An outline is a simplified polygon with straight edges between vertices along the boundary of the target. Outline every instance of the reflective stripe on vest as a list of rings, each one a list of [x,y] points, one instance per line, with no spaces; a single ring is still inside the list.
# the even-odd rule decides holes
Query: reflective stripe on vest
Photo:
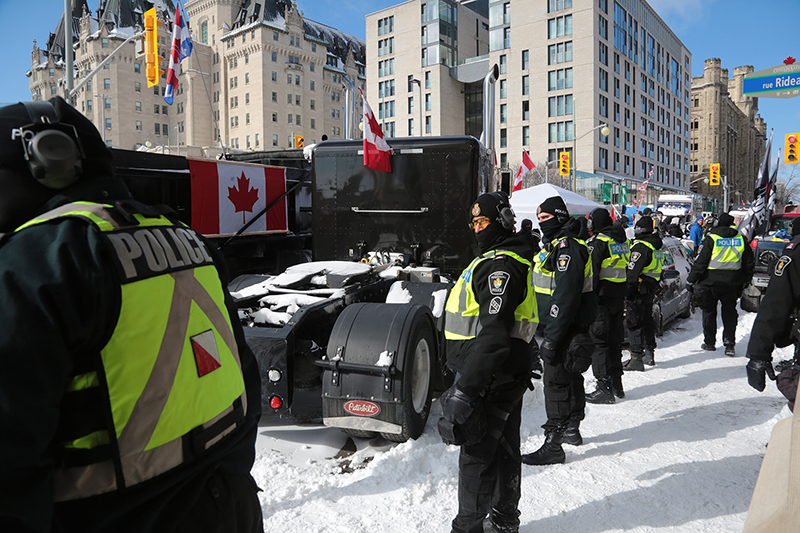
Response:
[[[480,309],[472,289],[472,278],[473,274],[483,262],[494,259],[497,255],[505,255],[526,266],[529,273],[532,265],[529,261],[515,253],[503,250],[492,250],[474,259],[462,273],[449,295],[445,307],[446,316],[445,325],[445,338],[449,340],[467,340],[475,338],[482,328],[479,319]],[[533,337],[538,324],[538,315],[535,295],[531,282],[531,276],[527,274],[525,278],[528,285],[524,299],[517,307],[514,312],[515,322],[509,334],[512,338],[521,339],[529,343]]]
[[[98,229],[119,275],[121,303],[114,331],[100,353],[102,375],[96,371],[73,376],[64,395],[101,391],[111,406],[97,408],[110,411],[112,435],[103,427],[61,443],[63,463],[54,470],[54,501],[74,500],[121,489],[153,478],[204,452],[236,428],[247,409],[246,394],[239,356],[218,272],[202,241],[193,230],[173,224],[167,217],[146,217],[134,213],[139,225],[123,227],[108,214],[110,206],[81,202],[59,208],[21,226],[18,232],[32,225],[67,216],[86,220]]]
[[[626,273],[627,265],[630,260],[630,246],[628,240],[621,243],[601,233],[596,236],[596,240],[601,240],[607,244],[609,255],[603,259],[599,273],[599,279],[605,281],[617,283],[624,283],[626,280]]]
[[[544,249],[535,257],[535,263],[533,269],[533,281],[535,288],[535,292],[547,295],[552,296],[556,288],[555,272],[547,270],[544,265],[547,260],[554,251],[557,250],[558,245],[568,237],[562,237],[552,243],[551,252],[547,253]],[[593,269],[590,256],[584,267],[584,279],[581,293],[593,292]],[[572,239],[587,248],[588,253],[588,247],[584,241],[580,239]]]
[[[641,275],[653,278],[657,280],[660,279],[663,268],[664,258],[664,254],[662,250],[656,250],[652,244],[643,240],[638,240],[633,243],[635,244],[640,242],[652,250],[652,258],[650,263],[642,270]]]
[[[713,237],[714,243],[709,263],[708,270],[737,270],[741,268],[743,254],[745,245],[743,236],[738,232],[734,237],[721,237],[715,234],[709,234]]]

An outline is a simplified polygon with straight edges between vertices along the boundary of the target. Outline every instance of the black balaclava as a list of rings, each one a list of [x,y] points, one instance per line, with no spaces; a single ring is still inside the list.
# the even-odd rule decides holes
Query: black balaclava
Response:
[[[597,234],[604,229],[612,225],[613,222],[609,213],[605,208],[597,208],[588,215],[587,222],[587,229],[593,234]]]
[[[477,244],[481,254],[490,250],[500,242],[512,235],[514,225],[513,214],[511,210],[507,195],[502,192],[493,192],[480,195],[473,206],[470,213],[470,219],[482,216],[489,218],[492,222],[485,228],[476,235]],[[504,220],[501,215],[504,209],[508,209],[511,214],[510,220],[505,220],[508,227],[503,226]]]
[[[636,238],[647,235],[652,234],[654,227],[652,218],[649,216],[642,216],[635,224],[634,231]]]
[[[723,213],[719,215],[716,226],[721,227],[728,227],[732,226],[734,222],[734,217],[727,213]]]
[[[42,212],[44,205],[61,191],[43,186],[33,176],[25,158],[25,151],[18,130],[33,123],[25,106],[21,102],[0,108],[0,233],[10,232]],[[74,127],[85,157],[83,161],[83,170],[77,182],[86,181],[95,177],[109,177],[113,175],[112,156],[95,125],[60,97],[55,97],[50,101],[61,124],[67,124]]]
[[[542,213],[552,214],[554,217],[548,220],[538,223],[541,229],[545,240],[550,241],[556,236],[569,219],[569,213],[563,200],[560,196],[555,196],[546,199],[541,203],[537,210],[537,214]]]

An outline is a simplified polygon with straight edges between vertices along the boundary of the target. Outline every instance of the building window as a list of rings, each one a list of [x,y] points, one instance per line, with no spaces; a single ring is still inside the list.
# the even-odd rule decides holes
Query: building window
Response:
[[[136,131],[142,131],[142,121],[138,121],[138,119],[135,123],[135,127]]]
[[[315,110],[315,100],[311,99],[309,105],[311,110]]]
[[[277,103],[277,92],[272,92],[272,102]]]
[[[572,35],[572,15],[567,15],[565,16],[549,19],[548,24],[548,39],[570,35]]]
[[[107,79],[104,79],[104,89],[110,89],[111,87],[111,81],[109,78],[105,78]]]
[[[522,77],[522,95],[529,95],[529,77],[530,76],[526,75]]]
[[[507,80],[500,80],[500,98],[506,98],[507,96]]]
[[[548,13],[559,11],[566,9],[572,8],[572,0],[548,0]]]
[[[310,81],[310,90],[313,91],[315,90],[315,83],[312,79],[312,81]]]
[[[428,93],[425,96],[425,111],[431,111],[431,95],[432,94]]]
[[[563,95],[565,96],[551,97],[549,99],[549,111],[548,116],[551,117],[569,115],[573,114],[573,95]]]
[[[426,71],[424,75],[425,81],[425,89],[430,89],[431,87],[431,75],[430,71]]]
[[[278,147],[278,136],[277,134],[273,134],[272,146],[274,147]]]
[[[141,93],[141,83],[139,82],[135,82],[135,92],[140,93]]]
[[[383,18],[378,20],[378,35],[382,35],[387,34],[393,32],[394,16]]]
[[[425,119],[425,133],[431,134],[431,116],[426,116]]]
[[[553,71],[550,71],[548,77],[548,90],[551,91],[555,90],[568,89],[573,87],[573,81],[572,68],[566,68]]]
[[[273,51],[271,53],[271,60],[274,62],[278,61],[277,60],[277,52]]]
[[[155,123],[154,126],[154,132],[156,136],[160,136],[161,134],[161,130],[160,125],[159,123]]]
[[[522,129],[522,142],[523,146],[529,146],[530,144],[530,127],[528,126],[523,126]]]
[[[101,41],[101,48],[106,49],[108,48],[108,45],[109,43],[107,38],[102,38]]]
[[[565,122],[550,123],[548,126],[548,143],[573,141],[573,121],[569,121]]]
[[[504,128],[500,130],[500,147],[502,148],[506,148],[507,146],[507,129]]]
[[[408,119],[408,136],[413,136],[414,134],[414,119],[412,118],[410,119]]]
[[[315,129],[315,119],[311,118],[313,119],[310,119],[310,127],[311,129]]]
[[[599,88],[604,91],[608,92],[608,76],[607,72],[602,69],[600,69],[599,74]]]
[[[272,115],[272,121],[273,123],[277,123],[278,121],[278,114],[277,112],[273,112]]]
[[[141,71],[141,64],[137,62],[138,63],[134,63],[134,72],[136,73],[140,73]]]
[[[523,50],[521,56],[522,60],[522,64],[521,67],[523,71],[529,69],[529,50]]]
[[[206,20],[201,23],[200,28],[200,41],[205,44],[208,44],[208,21]]]
[[[507,70],[507,57],[505,54],[500,56],[499,73],[502,74],[506,74]]]
[[[135,103],[135,111],[141,114],[142,108],[141,102],[137,101]]]
[[[569,42],[560,43],[548,46],[548,64],[550,65],[563,63],[572,61],[572,41],[567,41]]]
[[[501,104],[500,107],[500,123],[503,124],[507,122],[507,104]]]
[[[522,120],[526,121],[530,119],[530,109],[529,100],[528,102],[527,100],[522,102]]]

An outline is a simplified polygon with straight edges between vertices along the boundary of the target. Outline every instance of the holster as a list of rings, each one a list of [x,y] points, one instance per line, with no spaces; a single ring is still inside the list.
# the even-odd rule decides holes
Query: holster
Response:
[[[571,339],[566,351],[564,366],[568,371],[575,373],[583,373],[592,365],[592,356],[594,349],[594,343],[591,338],[587,333],[576,333]]]

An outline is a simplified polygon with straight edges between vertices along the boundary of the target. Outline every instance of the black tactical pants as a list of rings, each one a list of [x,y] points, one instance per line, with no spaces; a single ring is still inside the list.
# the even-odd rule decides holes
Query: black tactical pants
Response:
[[[263,533],[263,524],[261,508],[257,494],[258,488],[250,474],[238,475],[216,472],[208,479],[205,489],[194,507],[179,524],[173,533]]]
[[[742,290],[738,285],[734,287],[718,287],[716,286],[708,288],[710,292],[707,303],[702,309],[703,314],[702,319],[704,338],[705,343],[713,346],[716,342],[717,318],[717,304],[721,302],[721,311],[723,326],[723,331],[722,340],[724,345],[735,344],[738,315],[736,308],[736,302]]]
[[[640,314],[641,324],[641,329],[631,331],[630,348],[631,353],[640,356],[644,353],[645,348],[654,350],[656,346],[655,329],[652,313],[654,294],[647,294],[643,295],[639,295],[636,300],[636,307]]]
[[[512,381],[501,385],[491,387],[486,399],[488,429],[485,437],[477,444],[461,446],[459,462],[458,514],[452,523],[452,532],[457,533],[483,533],[483,521],[491,513],[492,520],[499,526],[511,529],[519,527],[519,516],[518,505],[520,497],[521,475],[520,433],[522,398],[527,389],[522,381]]]
[[[599,379],[622,375],[622,345],[624,334],[623,318],[624,304],[624,297],[612,297],[604,296],[602,302],[598,307],[596,320],[589,330],[591,337],[595,344],[595,348],[592,358],[592,367],[594,376]]]
[[[582,373],[568,371],[563,364],[566,347],[560,350],[559,364],[554,365],[544,362],[544,373],[543,377],[545,406],[547,421],[542,427],[547,430],[567,425],[569,422],[578,423],[585,418],[585,393]]]

